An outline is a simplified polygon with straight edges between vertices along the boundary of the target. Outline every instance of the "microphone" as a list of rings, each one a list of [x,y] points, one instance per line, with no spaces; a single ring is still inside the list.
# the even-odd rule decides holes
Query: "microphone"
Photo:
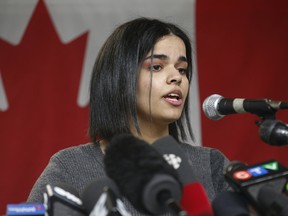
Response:
[[[212,202],[212,206],[213,210],[215,216],[250,216],[249,207],[248,208],[248,203],[244,196],[240,193],[229,191],[218,193]]]
[[[78,197],[78,193],[75,189],[68,185],[62,184],[57,185],[59,186],[52,186],[48,183],[46,186],[46,193],[44,193],[44,205],[46,209],[48,216],[61,216],[65,215],[78,216],[83,216],[87,215],[82,205],[82,200]]]
[[[220,95],[214,94],[205,99],[202,106],[204,112],[207,117],[213,120],[218,120],[225,116],[225,115],[248,112],[249,113],[255,114],[261,117],[268,115],[274,114],[277,110],[284,109],[288,109],[288,102],[276,101],[269,99],[254,99],[232,98],[224,98]]]
[[[242,193],[251,204],[261,215],[265,215],[265,212],[261,206],[258,201],[259,194],[262,188],[268,185],[273,188],[274,192],[280,194],[288,191],[288,186],[287,188],[288,180],[288,169],[281,164],[275,160],[270,160],[248,166],[242,163],[234,163],[225,170],[224,175],[227,181],[234,191]]]
[[[267,119],[262,122],[259,127],[259,133],[261,140],[269,144],[277,146],[281,146],[288,145],[288,126],[284,123],[280,121]]]
[[[179,143],[171,136],[165,136],[155,141],[152,145],[163,157],[169,165],[170,165],[177,171],[180,180],[183,185],[198,181],[198,180],[194,173],[193,172],[191,163],[188,159],[184,152],[181,148]]]
[[[285,195],[281,193],[276,192],[271,186],[267,185],[264,186],[260,188],[257,198],[260,205],[264,210],[267,214],[269,216],[275,216],[273,215],[282,216],[288,216],[288,197]]]
[[[121,134],[123,135],[114,136],[107,147],[105,156],[104,157],[104,164],[107,175],[117,184],[120,191],[132,204],[140,212],[148,214],[158,215],[168,210],[172,211],[176,215],[186,215],[186,212],[182,210],[178,204],[181,196],[181,184],[178,178],[177,172],[166,162],[159,152],[146,142],[130,135],[126,134]]]
[[[208,198],[205,190],[201,183],[199,183],[198,179],[193,172],[193,169],[190,161],[187,157],[177,141],[171,136],[166,136],[155,141],[152,146],[161,154],[167,162],[169,164],[178,172],[179,178],[183,185],[183,190],[182,188],[183,193],[181,198],[180,203],[183,208],[188,214],[190,216],[212,216],[213,212]]]
[[[131,216],[131,214],[126,210],[124,205],[121,199],[121,195],[118,188],[113,180],[107,177],[101,177],[86,186],[82,194],[83,205],[86,210],[89,214],[89,216]]]

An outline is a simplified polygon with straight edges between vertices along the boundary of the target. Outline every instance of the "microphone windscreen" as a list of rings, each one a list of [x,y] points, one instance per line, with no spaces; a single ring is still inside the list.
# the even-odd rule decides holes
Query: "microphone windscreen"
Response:
[[[154,142],[152,146],[161,154],[162,154],[165,159],[177,172],[179,176],[179,178],[183,185],[198,181],[197,177],[194,175],[191,163],[188,159],[184,152],[181,148],[178,142],[171,136],[166,136],[161,138]]]
[[[86,186],[83,191],[81,197],[82,197],[83,205],[86,211],[89,213],[92,211],[100,197],[105,191],[106,190],[110,189],[113,193],[115,195],[115,199],[121,197],[119,190],[117,186],[113,180],[109,178],[104,176],[97,179]]]
[[[215,216],[249,216],[250,214],[248,206],[248,203],[242,194],[235,192],[228,191],[217,194],[215,198],[212,202],[212,206]]]
[[[120,191],[132,204],[137,210],[148,213],[145,205],[143,202],[143,196],[146,185],[157,175],[163,174],[166,175],[171,176],[180,184],[177,173],[164,159],[160,153],[149,144],[142,140],[127,134],[122,134],[113,137],[107,147],[104,159],[105,170],[108,176],[116,182]]]

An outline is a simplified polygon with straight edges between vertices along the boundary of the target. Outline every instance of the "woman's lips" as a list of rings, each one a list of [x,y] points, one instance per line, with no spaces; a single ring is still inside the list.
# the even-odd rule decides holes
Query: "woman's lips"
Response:
[[[175,106],[181,106],[183,102],[183,100],[181,99],[168,98],[164,98],[166,102],[167,102]]]
[[[164,97],[165,101],[173,105],[174,106],[178,106],[182,105],[183,101],[182,99],[182,95],[181,92],[173,92],[171,93],[170,93],[165,96]]]

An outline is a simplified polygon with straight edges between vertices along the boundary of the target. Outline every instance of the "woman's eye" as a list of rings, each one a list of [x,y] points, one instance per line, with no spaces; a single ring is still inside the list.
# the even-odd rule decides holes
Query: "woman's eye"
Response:
[[[179,74],[187,74],[188,70],[185,68],[180,68],[177,70],[181,73]]]
[[[161,65],[152,65],[151,67],[150,65],[150,70],[155,71],[159,71],[163,68],[162,67]]]

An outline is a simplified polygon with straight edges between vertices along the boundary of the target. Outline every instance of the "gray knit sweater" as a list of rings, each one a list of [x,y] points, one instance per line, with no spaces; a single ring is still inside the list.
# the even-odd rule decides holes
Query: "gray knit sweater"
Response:
[[[52,156],[48,164],[34,185],[28,198],[27,202],[43,202],[43,192],[45,191],[45,187],[48,183],[53,185],[64,182],[73,187],[81,194],[86,185],[100,177],[106,175],[105,173],[103,161],[104,156],[98,144],[86,144],[64,149]],[[219,151],[212,148],[193,146],[186,144],[180,143],[180,145],[190,160],[193,167],[193,172],[196,174],[206,190],[208,196],[210,201],[214,199],[215,195],[220,192],[228,189],[228,185],[223,176],[223,171],[230,161]],[[137,211],[127,200],[124,200],[125,205],[132,215],[144,215]],[[164,215],[169,215],[168,213]]]

